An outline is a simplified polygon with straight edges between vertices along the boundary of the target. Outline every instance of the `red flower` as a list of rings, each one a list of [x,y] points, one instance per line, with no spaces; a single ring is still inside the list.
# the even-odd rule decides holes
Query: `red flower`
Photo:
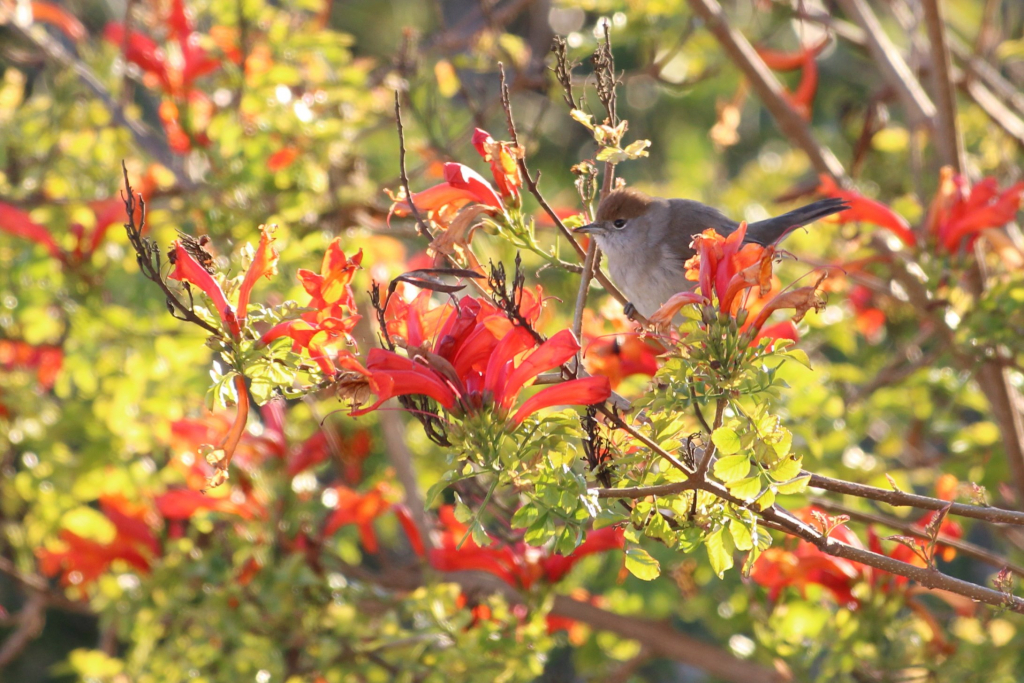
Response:
[[[378,553],[379,546],[372,523],[391,508],[391,503],[388,499],[392,494],[390,487],[383,483],[379,483],[363,494],[344,486],[335,486],[333,490],[337,496],[337,503],[333,506],[335,511],[328,517],[324,530],[324,536],[329,537],[341,527],[354,524],[358,526],[362,545],[369,553]]]
[[[297,148],[289,146],[281,149],[271,154],[266,163],[268,170],[276,173],[289,167],[295,160],[299,156],[300,152]]]
[[[88,37],[88,32],[78,19],[59,6],[49,2],[31,1],[32,18],[34,22],[47,23],[53,25],[63,32],[69,39],[79,42]]]
[[[623,316],[612,317],[605,314],[605,319],[609,318],[615,333],[605,335],[598,318],[588,309],[584,309],[583,337],[590,339],[586,344],[583,358],[586,369],[590,374],[608,377],[612,389],[616,388],[625,378],[637,374],[652,376],[658,371],[657,356],[665,351],[662,345],[650,337],[644,337],[630,329],[631,325]]]
[[[589,532],[583,543],[567,556],[563,556],[555,554],[545,557],[541,562],[545,578],[548,582],[555,583],[562,579],[580,559],[592,554],[606,552],[610,550],[621,550],[624,546],[624,534],[622,529],[618,527],[606,527],[601,529]]]
[[[50,577],[61,573],[61,584],[66,587],[71,585],[86,586],[94,581],[116,561],[122,560],[140,572],[148,572],[151,560],[160,554],[160,547],[150,525],[152,514],[148,507],[132,503],[122,496],[107,496],[100,499],[101,510],[114,526],[116,535],[109,543],[103,543],[82,537],[66,529],[61,530],[59,537],[65,548],[60,550],[40,549],[36,551],[42,573]]]
[[[499,192],[503,198],[518,199],[522,181],[517,159],[522,157],[522,148],[503,142],[495,142],[488,132],[478,128],[474,132],[472,139],[473,145],[484,160],[490,164],[492,174]]]
[[[9,204],[0,201],[0,230],[17,237],[35,242],[45,247],[53,258],[63,263],[66,256],[54,240],[47,228],[33,221],[27,213]]]
[[[129,33],[125,59],[156,77],[167,94],[180,96],[188,92],[195,79],[220,68],[220,62],[210,57],[206,51],[200,47],[198,37],[194,32],[188,13],[182,0],[172,0],[170,13],[165,23],[170,29],[169,37],[177,42],[181,57],[181,68],[174,68],[167,62],[164,50],[146,35],[135,31]],[[104,36],[111,43],[120,47],[124,41],[124,25],[118,22],[110,22],[105,29]]]
[[[201,510],[206,510],[237,515],[245,520],[264,516],[264,508],[258,501],[237,489],[224,496],[209,495],[196,490],[179,488],[170,490],[155,498],[155,504],[161,516],[168,521],[183,521],[189,519]]]
[[[558,367],[574,356],[580,346],[570,331],[564,330],[539,346],[523,327],[511,327],[507,321],[490,328],[485,307],[477,300],[467,297],[462,299],[438,333],[431,351],[420,354],[415,347],[408,347],[410,355],[425,362],[419,362],[390,351],[375,349],[370,352],[366,367],[371,387],[378,396],[376,403],[353,413],[359,415],[369,412],[391,397],[414,394],[429,396],[452,413],[474,415],[485,409],[493,409],[514,428],[528,416],[543,408],[561,404],[584,405],[601,402],[611,395],[607,377],[595,377],[573,380],[546,388],[529,399],[509,417],[521,391],[541,373]],[[412,329],[414,338],[422,339],[419,323],[406,323],[406,329]],[[406,313],[418,314],[415,308],[406,308]],[[504,332],[499,340],[494,329]]]
[[[925,223],[926,231],[937,239],[940,248],[949,253],[955,252],[964,238],[971,238],[988,229],[1000,228],[1013,219],[1019,209],[1024,188],[1024,181],[1019,182],[1000,193],[996,179],[990,177],[984,179],[971,188],[965,178],[954,173],[950,167],[944,167],[942,171],[939,189],[934,199]]]
[[[831,197],[843,199],[849,204],[850,208],[835,215],[835,220],[843,224],[854,222],[867,222],[888,229],[907,246],[912,246],[916,245],[916,239],[908,222],[904,218],[882,203],[869,199],[854,191],[841,189],[830,176],[824,175],[819,176],[820,182],[817,192],[826,197]]]
[[[62,366],[63,360],[63,352],[61,347],[53,345],[32,345],[20,340],[0,339],[0,367],[8,371],[19,369],[35,370],[38,384],[41,389],[48,390],[52,387]]]
[[[810,119],[812,106],[818,83],[818,71],[815,59],[828,43],[830,39],[826,36],[818,45],[810,48],[802,48],[798,51],[791,53],[786,53],[764,48],[758,48],[757,52],[768,67],[778,71],[789,71],[801,69],[801,80],[795,92],[791,94],[786,90],[785,95],[792,105],[803,118]]]
[[[350,259],[343,253],[339,237],[330,243],[324,256],[319,274],[303,269],[298,271],[299,280],[311,298],[307,311],[297,319],[280,323],[264,334],[260,341],[267,344],[281,337],[288,337],[292,339],[295,352],[304,348],[325,374],[333,376],[340,366],[347,369],[360,370],[355,364],[354,357],[345,347],[354,344],[350,334],[361,317],[354,314],[355,304],[350,285],[355,272],[361,266],[362,250]]]
[[[499,196],[485,179],[469,167],[456,163],[445,163],[444,168],[444,176],[445,182],[412,195],[412,202],[419,212],[436,212],[442,214],[452,213],[472,202],[499,209],[504,207]],[[407,216],[412,212],[408,200],[395,200],[391,210],[394,215]]]

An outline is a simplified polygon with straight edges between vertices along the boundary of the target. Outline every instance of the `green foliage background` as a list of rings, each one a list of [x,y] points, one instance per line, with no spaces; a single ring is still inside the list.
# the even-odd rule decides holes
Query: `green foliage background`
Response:
[[[274,66],[249,79],[230,61],[195,85],[224,101],[203,130],[212,144],[168,159],[147,199],[150,236],[166,246],[181,232],[210,235],[221,267],[239,273],[243,244],[256,242],[258,225],[276,223],[281,272],[255,294],[270,301],[302,298],[294,271],[317,266],[329,239],[342,234],[347,252],[367,252],[356,288],[364,314],[370,281],[394,278],[425,246],[405,220],[385,226],[389,202],[382,189],[399,187],[392,91],[403,90],[413,189],[435,184],[437,161],[458,160],[482,170],[468,139],[475,125],[505,139],[495,63],[508,65],[519,130],[548,200],[560,207],[579,208],[568,166],[597,152],[589,133],[569,117],[545,61],[552,27],[565,34],[585,76],[599,17],[610,17],[617,66],[621,69],[620,116],[629,121],[630,139],[651,139],[650,158],[621,165],[620,176],[652,194],[698,198],[738,218],[757,219],[779,211],[778,196],[817,185],[808,161],[787,143],[754,97],[742,104],[738,144],[720,149],[709,137],[720,103],[733,99],[741,78],[681,0],[536,2],[504,23],[468,2],[284,2],[202,0],[189,4],[204,41],[213,26],[238,27],[241,15],[253,44],[265,46]],[[495,618],[473,625],[451,585],[424,586],[403,597],[345,577],[342,565],[369,571],[410,558],[403,536],[390,519],[379,524],[390,554],[364,558],[354,528],[332,539],[323,573],[314,573],[298,554],[285,554],[272,536],[309,528],[324,515],[318,498],[295,491],[282,472],[269,468],[255,484],[283,506],[270,521],[244,521],[201,512],[182,537],[165,540],[164,555],[145,577],[118,565],[88,592],[89,615],[50,609],[44,632],[3,675],[9,681],[268,681],[601,680],[640,652],[641,644],[597,631],[570,645],[564,634],[548,635],[540,609],[521,622],[499,598],[489,598]],[[64,363],[52,391],[39,391],[32,371],[0,371],[0,401],[18,410],[0,421],[0,550],[21,572],[36,572],[35,549],[52,546],[61,528],[100,540],[113,534],[94,502],[105,492],[137,498],[179,483],[170,469],[169,423],[203,413],[213,357],[200,331],[168,317],[159,292],[142,278],[123,233],[116,224],[99,250],[75,269],[62,267],[35,244],[0,233],[0,337],[64,347]],[[915,613],[872,592],[857,611],[837,606],[815,585],[775,606],[736,570],[719,579],[704,551],[683,555],[647,539],[643,546],[662,564],[661,580],[618,579],[622,558],[590,557],[553,591],[588,590],[615,612],[659,620],[755,661],[784,660],[797,680],[1022,680],[1020,617],[983,610],[959,616],[941,602],[930,603],[955,650],[936,655],[934,636]],[[898,384],[862,391],[912,344],[921,354],[920,319],[895,293],[877,299],[888,320],[878,339],[856,332],[854,308],[837,292],[823,314],[806,319],[804,342],[813,370],[789,362],[779,371],[786,388],[779,412],[807,469],[888,488],[886,473],[904,489],[931,494],[940,471],[982,486],[1005,503],[1008,474],[999,433],[980,389],[939,350]],[[0,30],[0,199],[24,208],[70,250],[72,223],[95,220],[86,203],[118,196],[121,161],[140,174],[152,161],[73,70],[56,67],[10,26]],[[853,157],[870,103],[881,97],[889,118],[859,167],[858,186],[917,222],[939,182],[932,148],[881,93],[878,77],[862,50],[842,41],[819,60],[821,75],[811,126],[845,163]],[[987,339],[1021,357],[1018,313],[1024,284],[1018,269],[976,307],[952,291],[963,346]],[[108,5],[78,0],[67,5],[92,36],[75,46],[51,29],[117,100],[125,87],[118,47],[100,38],[105,22],[121,18]],[[1020,178],[1020,148],[966,99],[960,118],[973,170],[1008,181]],[[848,228],[823,223],[791,236],[785,248],[801,258],[782,267],[784,282],[805,273],[807,263],[856,260],[870,252]],[[738,2],[727,7],[735,23],[754,42],[792,50],[797,44],[791,8],[779,4]],[[324,414],[346,434],[358,428],[332,395],[289,407],[286,434],[295,445],[310,437]],[[527,258],[527,272],[553,296],[552,330],[568,324],[578,278]],[[402,423],[425,491],[446,467],[445,454],[410,420]],[[164,146],[159,117],[160,93],[135,81],[127,109]],[[392,477],[377,416],[358,421],[376,435],[365,468],[368,484]],[[984,2],[947,2],[951,29],[970,40],[981,24]],[[635,673],[635,681],[697,680],[666,658],[653,658]],[[961,557],[943,571],[984,583],[992,569]],[[1020,72],[1021,40],[1006,40],[996,51],[1005,69]],[[0,581],[0,604],[15,613],[22,600],[15,581]],[[1021,552],[978,527],[969,538],[1020,558]],[[509,245],[485,237],[481,254],[511,263]],[[270,170],[267,159],[288,146],[300,153],[286,169]],[[1003,36],[1020,35],[1021,12],[1007,2]],[[240,585],[238,572],[255,555],[265,567],[252,583]],[[670,580],[672,571],[689,561],[690,587]],[[584,83],[585,110],[599,114],[592,83]],[[441,60],[454,66],[455,83],[435,67]],[[552,228],[539,229],[541,244],[556,244]],[[624,391],[636,394],[645,382],[633,378]],[[937,256],[930,263],[937,275],[949,266]],[[376,342],[363,330],[360,349]],[[141,17],[160,14],[144,2]]]

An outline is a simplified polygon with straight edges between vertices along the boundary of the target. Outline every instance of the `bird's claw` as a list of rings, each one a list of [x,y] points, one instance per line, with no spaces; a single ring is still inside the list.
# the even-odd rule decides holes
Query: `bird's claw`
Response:
[[[630,320],[637,321],[636,314],[637,316],[637,311],[635,307],[631,302],[627,302],[624,306],[624,313]]]

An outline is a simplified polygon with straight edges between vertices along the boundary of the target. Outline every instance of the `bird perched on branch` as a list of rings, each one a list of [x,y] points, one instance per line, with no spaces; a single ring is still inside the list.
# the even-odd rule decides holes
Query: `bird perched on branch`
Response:
[[[696,283],[687,279],[684,265],[694,254],[691,243],[694,236],[709,228],[726,237],[740,226],[716,209],[693,200],[656,198],[631,188],[612,191],[600,203],[595,222],[575,229],[577,233],[592,235],[605,254],[611,278],[627,297],[633,309],[647,319],[674,294],[695,289]],[[776,217],[748,224],[744,242],[767,246],[778,242],[790,231],[849,208],[842,199],[832,198],[818,201]]]

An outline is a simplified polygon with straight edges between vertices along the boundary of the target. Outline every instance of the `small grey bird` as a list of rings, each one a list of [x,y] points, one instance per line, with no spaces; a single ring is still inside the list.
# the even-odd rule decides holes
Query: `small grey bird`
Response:
[[[626,188],[612,191],[600,203],[595,222],[578,228],[574,232],[592,235],[606,256],[610,277],[628,299],[635,310],[647,319],[674,294],[695,289],[696,283],[686,279],[684,264],[694,253],[690,245],[693,237],[709,227],[726,237],[740,225],[714,208],[692,200],[651,197],[636,189]],[[831,198],[818,201],[776,217],[749,224],[744,242],[767,245],[776,243],[792,230],[849,208],[842,199]]]

